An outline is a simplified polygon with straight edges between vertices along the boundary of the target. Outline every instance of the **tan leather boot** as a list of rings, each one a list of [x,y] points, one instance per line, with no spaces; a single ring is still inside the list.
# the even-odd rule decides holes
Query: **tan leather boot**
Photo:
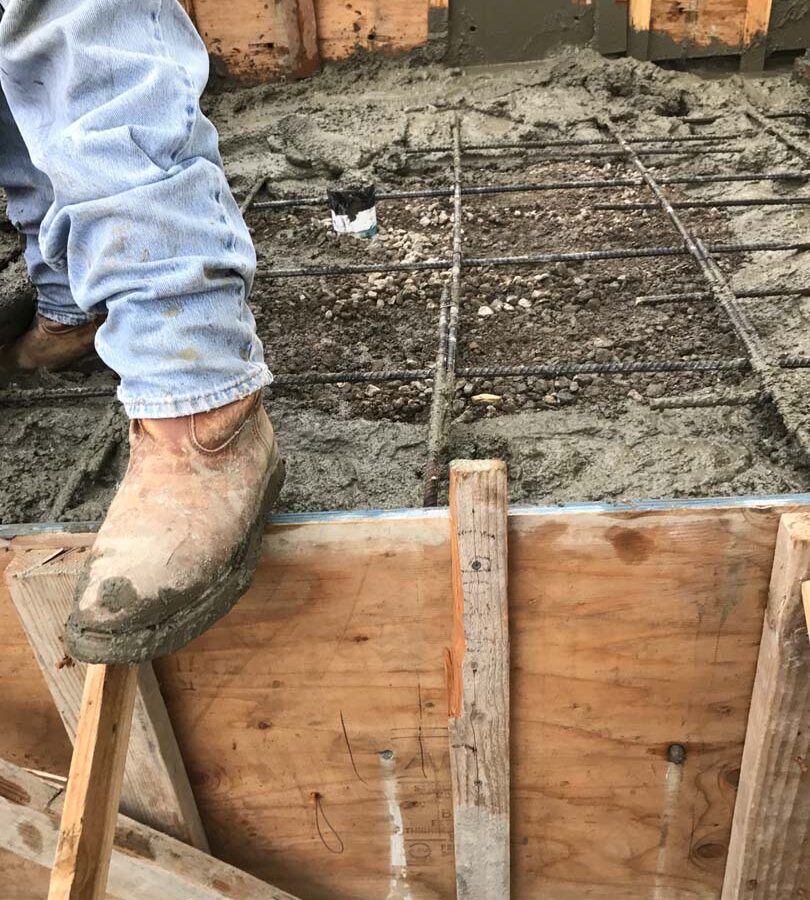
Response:
[[[66,645],[69,655],[88,662],[135,663],[176,651],[227,613],[250,585],[259,557],[266,513],[282,487],[284,470],[271,424],[262,406],[260,392],[224,407],[187,417],[132,421],[130,428],[130,463],[94,544],[80,580],[66,629]]]
[[[6,355],[10,366],[20,371],[33,371],[40,369],[59,371],[94,356],[94,343],[96,332],[107,316],[99,317],[90,322],[78,325],[64,325],[37,314],[26,332],[8,347]]]

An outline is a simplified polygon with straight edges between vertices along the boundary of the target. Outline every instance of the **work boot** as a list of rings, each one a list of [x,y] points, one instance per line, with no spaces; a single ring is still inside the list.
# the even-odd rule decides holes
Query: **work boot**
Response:
[[[19,371],[34,371],[38,369],[58,371],[94,357],[94,343],[96,332],[107,316],[98,317],[90,322],[74,325],[65,325],[49,319],[37,314],[26,332],[8,347],[4,355],[6,364]]]
[[[95,541],[77,587],[73,609],[66,624],[66,649],[72,657],[92,663],[137,663],[176,651],[226,614],[249,587],[259,558],[265,515],[281,489],[285,472],[270,421],[262,406],[260,392],[223,407],[183,418],[134,420],[130,425],[130,463]]]

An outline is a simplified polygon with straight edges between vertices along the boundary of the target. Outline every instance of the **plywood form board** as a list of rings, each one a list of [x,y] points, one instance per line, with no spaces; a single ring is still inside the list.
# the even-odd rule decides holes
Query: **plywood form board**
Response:
[[[286,71],[289,46],[284,4],[262,0],[234,0],[226,4],[213,0],[193,0],[193,20],[213,57],[221,62],[225,72],[236,77],[258,80]],[[358,50],[405,51],[424,44],[428,36],[429,0],[314,0],[320,56],[325,59],[343,59]]]
[[[676,511],[555,511],[511,515],[509,524],[512,732],[512,890],[515,897],[640,899],[658,895],[693,900],[719,898],[779,515],[785,508],[701,508]],[[448,520],[438,513],[273,526],[254,587],[227,618],[183,651],[156,668],[216,855],[309,900],[375,900],[392,895],[448,900],[455,895],[444,664],[452,617]],[[684,765],[674,766],[666,754],[674,742],[686,748]]]
[[[685,3],[680,0],[651,0],[649,59],[667,59],[683,57],[715,56],[738,53],[763,33],[761,20],[766,19],[765,28],[767,32],[768,3],[761,0],[689,0]]]
[[[74,588],[84,563],[85,547],[21,549],[6,568],[4,582],[11,593],[10,597],[53,698],[71,741],[76,732],[87,667],[65,655],[64,626],[73,600]],[[208,844],[179,750],[151,664],[141,666],[121,807],[136,819],[205,850]]]
[[[3,574],[14,554],[0,545],[0,632],[3,644],[0,656],[0,724],[0,757],[22,766],[67,775],[70,763],[72,748],[43,676],[32,652],[8,593]]]
[[[298,900],[292,896],[258,880],[200,851],[139,823],[120,815],[116,824],[107,896],[121,900]],[[42,900],[48,893],[48,876],[55,854],[60,814],[66,801],[63,792],[24,770],[0,759],[0,868],[3,900]],[[89,895],[82,892],[80,900],[90,900]]]

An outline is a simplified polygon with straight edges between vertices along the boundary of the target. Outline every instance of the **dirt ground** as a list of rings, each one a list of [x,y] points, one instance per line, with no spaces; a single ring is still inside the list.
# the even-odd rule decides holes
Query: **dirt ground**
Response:
[[[358,60],[329,68],[313,79],[206,96],[204,107],[219,129],[226,170],[237,196],[244,196],[261,172],[269,176],[272,196],[321,196],[331,183],[374,180],[379,191],[450,186],[453,162],[447,153],[415,154],[406,150],[448,144],[458,110],[464,143],[601,137],[593,117],[608,113],[626,135],[728,134],[722,153],[646,157],[654,172],[667,175],[810,169],[771,135],[740,136],[752,128],[742,109],[750,101],[771,112],[806,108],[807,92],[783,73],[750,80],[678,73],[630,60],[608,61],[588,51],[568,51],[536,64],[462,72],[413,60]],[[746,372],[459,379],[449,434],[451,455],[497,455],[508,459],[512,500],[529,503],[774,493],[807,489],[808,465],[769,400],[738,407],[657,411],[650,401],[713,389],[754,389],[758,382]],[[260,264],[251,301],[271,368],[277,373],[429,368],[436,359],[439,309],[447,271],[274,279],[273,268],[449,258],[452,246],[452,201],[442,198],[379,202],[380,233],[372,242],[334,235],[325,205],[248,212]],[[458,366],[496,366],[565,361],[740,358],[746,355],[723,312],[707,301],[638,307],[636,297],[652,293],[706,289],[697,265],[686,255],[531,266],[484,266],[463,271]],[[294,511],[411,506],[421,503],[432,382],[271,388],[266,398],[289,463],[281,508]],[[0,406],[0,523],[100,519],[126,461],[126,448],[97,434],[110,400]],[[650,192],[631,187],[607,191],[552,191],[464,197],[463,248],[465,257],[595,249],[680,246],[676,230],[659,210],[626,212],[594,209],[595,202],[651,200]],[[471,154],[463,159],[464,185],[633,176],[628,165],[610,154],[543,160],[573,148],[556,148],[556,153]],[[705,242],[718,243],[800,239],[810,234],[810,209],[787,207],[684,210],[683,219]],[[810,297],[744,301],[770,356],[810,354]],[[725,254],[717,258],[735,288],[810,284],[810,253]],[[673,186],[671,199],[810,196],[806,183],[797,181]],[[810,424],[805,404],[810,375],[794,371],[780,375],[790,431]],[[24,379],[20,387],[115,386],[111,374],[99,371]],[[25,290],[23,265],[17,260],[0,272],[0,296]],[[89,474],[66,499],[63,486],[70,473],[90,460]],[[13,237],[0,231],[0,258],[13,247]],[[709,124],[684,123],[708,114],[719,118]],[[797,120],[783,120],[782,127],[801,135]]]

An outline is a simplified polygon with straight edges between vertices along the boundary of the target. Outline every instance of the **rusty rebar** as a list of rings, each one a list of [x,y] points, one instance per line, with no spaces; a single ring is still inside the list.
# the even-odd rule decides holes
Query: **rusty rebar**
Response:
[[[461,268],[501,267],[535,265],[543,265],[557,262],[570,263],[605,260],[672,257],[694,255],[688,245],[678,247],[620,248],[602,250],[566,251],[510,256],[464,257]],[[455,262],[446,259],[417,261],[338,265],[313,266],[284,269],[271,269],[258,272],[257,277],[268,279],[341,276],[375,273],[452,270]],[[798,242],[769,241],[710,245],[707,249],[716,254],[734,254],[752,252],[810,251],[810,241]]]

